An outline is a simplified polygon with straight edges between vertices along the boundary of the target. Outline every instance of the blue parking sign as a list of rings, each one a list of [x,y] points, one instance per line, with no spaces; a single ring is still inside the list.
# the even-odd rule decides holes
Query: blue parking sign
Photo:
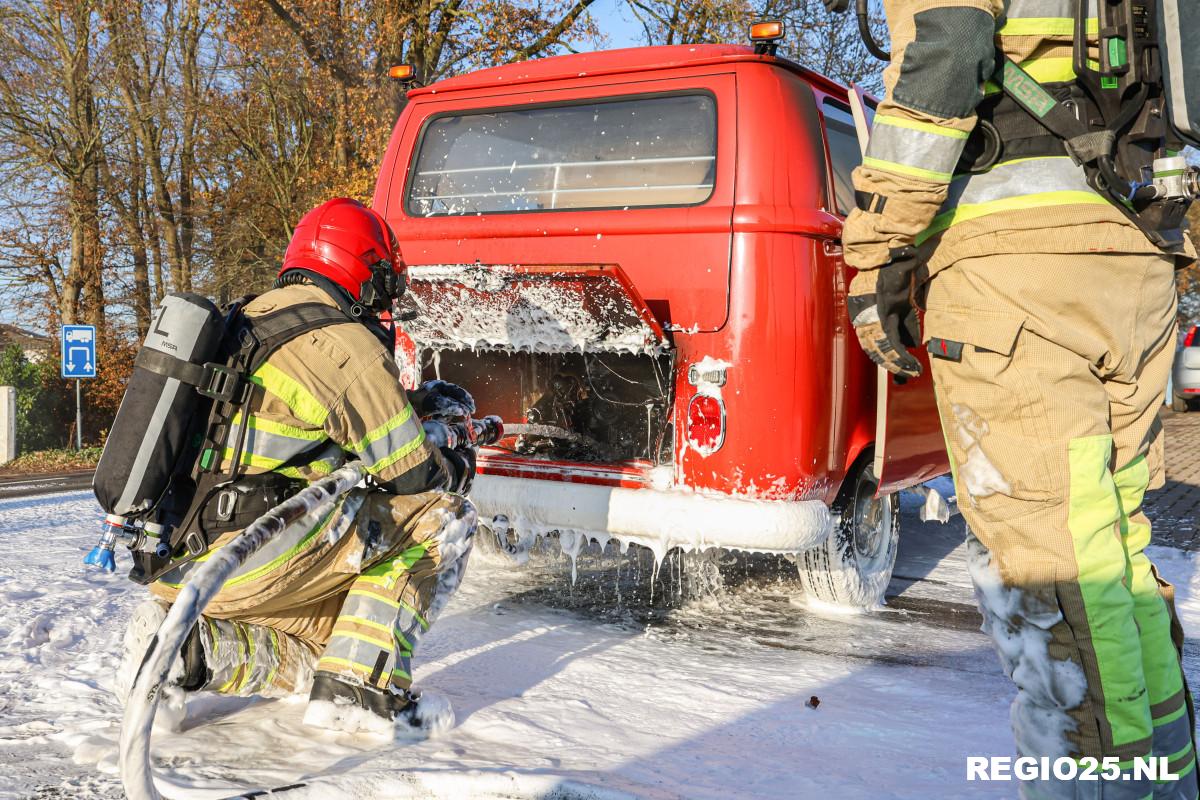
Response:
[[[62,329],[61,344],[61,375],[65,378],[96,378],[96,327],[88,325],[64,325]]]

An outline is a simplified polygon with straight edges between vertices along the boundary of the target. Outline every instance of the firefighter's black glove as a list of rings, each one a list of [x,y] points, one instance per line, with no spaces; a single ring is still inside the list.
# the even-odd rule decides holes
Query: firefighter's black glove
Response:
[[[446,461],[448,467],[452,473],[448,490],[455,493],[465,495],[469,493],[476,473],[476,457],[474,449],[468,446],[457,449],[441,448],[441,452]]]
[[[468,419],[476,412],[475,401],[469,392],[456,384],[441,380],[431,380],[424,383],[410,394],[410,400],[419,417],[423,419],[439,419],[443,420]]]
[[[860,270],[851,282],[848,300],[848,313],[862,348],[873,362],[902,379],[917,377],[922,373],[921,365],[907,349],[920,346],[920,330],[914,299],[922,269],[914,247],[892,249],[889,262],[876,270]]]

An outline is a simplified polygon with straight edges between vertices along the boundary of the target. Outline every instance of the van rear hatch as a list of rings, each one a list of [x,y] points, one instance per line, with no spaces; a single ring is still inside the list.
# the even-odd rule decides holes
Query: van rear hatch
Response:
[[[567,266],[429,265],[410,268],[408,298],[415,316],[403,325],[407,333],[424,347],[439,351],[497,349],[511,352],[647,354],[659,353],[667,346],[663,330],[621,268],[608,265]]]
[[[516,436],[504,443],[521,456],[580,462],[646,461],[651,464],[670,462],[672,442],[668,421],[672,397],[672,353],[661,326],[622,270],[614,265],[425,265],[411,268],[400,347],[424,378],[439,377],[471,388],[481,413],[501,415]]]

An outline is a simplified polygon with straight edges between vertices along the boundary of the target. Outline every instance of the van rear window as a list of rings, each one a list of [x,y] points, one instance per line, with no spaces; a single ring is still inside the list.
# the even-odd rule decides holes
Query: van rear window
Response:
[[[408,214],[415,216],[693,205],[707,201],[714,187],[716,151],[716,114],[714,98],[708,94],[652,96],[611,101],[438,116],[430,120],[421,138],[407,197]]]

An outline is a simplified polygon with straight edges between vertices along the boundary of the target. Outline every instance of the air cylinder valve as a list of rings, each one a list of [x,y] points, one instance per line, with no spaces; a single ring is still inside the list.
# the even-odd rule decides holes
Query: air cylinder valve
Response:
[[[1188,164],[1183,156],[1173,156],[1155,159],[1152,170],[1157,199],[1178,199],[1189,200],[1200,199],[1200,170]]]

